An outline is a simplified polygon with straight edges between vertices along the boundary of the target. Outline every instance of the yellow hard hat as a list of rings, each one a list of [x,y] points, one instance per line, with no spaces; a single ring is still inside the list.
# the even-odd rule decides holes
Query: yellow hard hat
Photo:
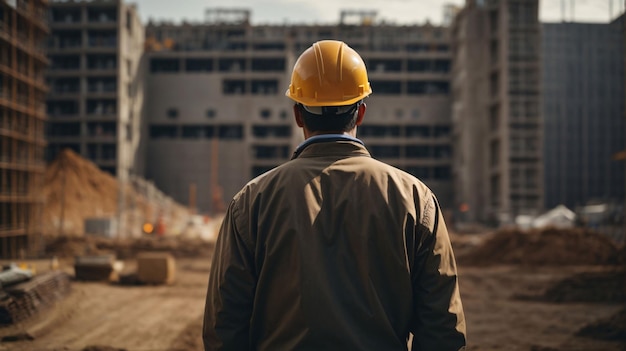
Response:
[[[294,66],[290,85],[285,95],[293,100],[306,106],[340,106],[351,105],[371,94],[372,90],[368,80],[366,66],[358,53],[341,41],[329,40],[323,40],[315,43],[308,49],[300,55]]]

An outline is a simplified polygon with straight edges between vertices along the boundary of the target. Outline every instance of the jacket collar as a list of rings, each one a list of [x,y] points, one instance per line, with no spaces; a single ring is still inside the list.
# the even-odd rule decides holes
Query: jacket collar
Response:
[[[370,156],[369,152],[365,148],[364,144],[361,140],[345,134],[325,134],[314,136],[309,138],[299,145],[293,154],[292,160],[299,157],[301,155],[305,156],[317,154],[313,149],[319,149],[314,145],[323,143],[344,144],[354,145],[353,146],[354,151],[361,151],[356,153],[365,156]],[[324,151],[319,154],[329,154],[329,149],[324,147]],[[341,148],[342,152],[345,154],[346,150],[345,148]]]

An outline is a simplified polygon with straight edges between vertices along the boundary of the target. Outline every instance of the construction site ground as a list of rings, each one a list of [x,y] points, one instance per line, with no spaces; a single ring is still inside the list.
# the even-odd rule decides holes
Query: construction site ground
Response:
[[[459,256],[460,287],[466,314],[469,350],[524,350],[543,351],[566,350],[626,350],[626,342],[623,331],[611,340],[602,340],[591,335],[577,336],[582,328],[615,315],[626,307],[626,302],[618,289],[626,288],[623,265],[584,265],[464,264],[463,256],[476,249],[483,236],[473,235],[465,238],[453,237]],[[0,343],[0,350],[142,350],[202,350],[201,335],[202,316],[211,258],[211,254],[201,254],[193,258],[176,257],[176,282],[171,286],[123,285],[109,283],[72,281],[72,293],[65,299],[26,322],[0,329],[0,337],[19,339]],[[582,273],[602,278],[607,287],[615,280],[618,291],[603,298],[594,298],[600,291],[585,290],[591,296],[574,295],[576,280],[561,284],[571,277],[580,277]],[[61,260],[62,268],[71,272],[71,259]],[[132,271],[134,263],[133,259],[124,260],[126,270]],[[38,265],[45,269],[47,261],[42,261]],[[583,281],[582,286],[590,285]]]

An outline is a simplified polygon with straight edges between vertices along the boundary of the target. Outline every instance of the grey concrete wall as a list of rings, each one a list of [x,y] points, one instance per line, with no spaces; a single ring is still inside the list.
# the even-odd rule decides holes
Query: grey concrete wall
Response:
[[[147,100],[144,133],[147,137],[145,174],[147,179],[153,179],[157,187],[178,201],[187,204],[189,200],[189,185],[194,182],[197,187],[197,205],[200,211],[212,209],[211,204],[212,164],[218,165],[217,183],[222,189],[223,202],[227,205],[234,194],[253,177],[252,166],[257,165],[274,166],[283,163],[286,159],[254,160],[252,146],[257,144],[288,145],[291,151],[298,142],[299,133],[292,131],[292,137],[257,140],[252,136],[252,125],[288,125],[295,129],[291,111],[291,103],[281,94],[266,96],[222,96],[222,74],[181,74],[150,74],[147,79]],[[231,124],[243,125],[243,136],[241,140],[217,139],[217,144],[211,139],[187,140],[180,136],[174,139],[151,139],[149,133],[150,126],[156,124],[220,126]],[[178,110],[178,118],[168,118],[167,111],[173,108]],[[268,109],[272,112],[269,118],[260,117],[261,109]],[[207,117],[207,109],[215,110],[215,117]],[[214,161],[212,147],[218,147],[218,155]]]
[[[625,128],[624,114],[624,37],[623,16],[613,22],[605,24],[573,23],[543,23],[543,58],[544,74],[543,111],[545,122],[545,161],[546,207],[553,207],[561,203],[571,208],[585,204],[590,201],[611,201],[622,203],[624,198],[624,168],[622,163],[611,159],[612,155],[626,148],[624,132]]]

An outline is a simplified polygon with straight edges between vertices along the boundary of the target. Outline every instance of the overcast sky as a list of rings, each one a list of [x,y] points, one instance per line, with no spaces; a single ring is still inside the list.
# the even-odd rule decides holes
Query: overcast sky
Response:
[[[137,3],[142,20],[147,23],[148,19],[173,21],[178,22],[183,20],[192,21],[202,21],[204,17],[204,10],[208,8],[243,8],[252,10],[251,18],[252,24],[262,24],[303,23],[307,24],[318,23],[330,24],[338,22],[340,11],[344,9],[355,10],[374,10],[378,12],[378,20],[382,19],[399,24],[415,23],[422,24],[427,20],[435,24],[440,24],[443,16],[443,5],[447,3],[460,5],[464,4],[466,0],[125,0],[131,3]],[[540,0],[540,19],[545,22],[561,21],[561,1],[567,3],[565,20],[572,21],[572,8],[568,4],[575,3],[573,14],[574,21],[587,22],[608,22],[611,3],[614,17],[624,9],[624,0]]]

